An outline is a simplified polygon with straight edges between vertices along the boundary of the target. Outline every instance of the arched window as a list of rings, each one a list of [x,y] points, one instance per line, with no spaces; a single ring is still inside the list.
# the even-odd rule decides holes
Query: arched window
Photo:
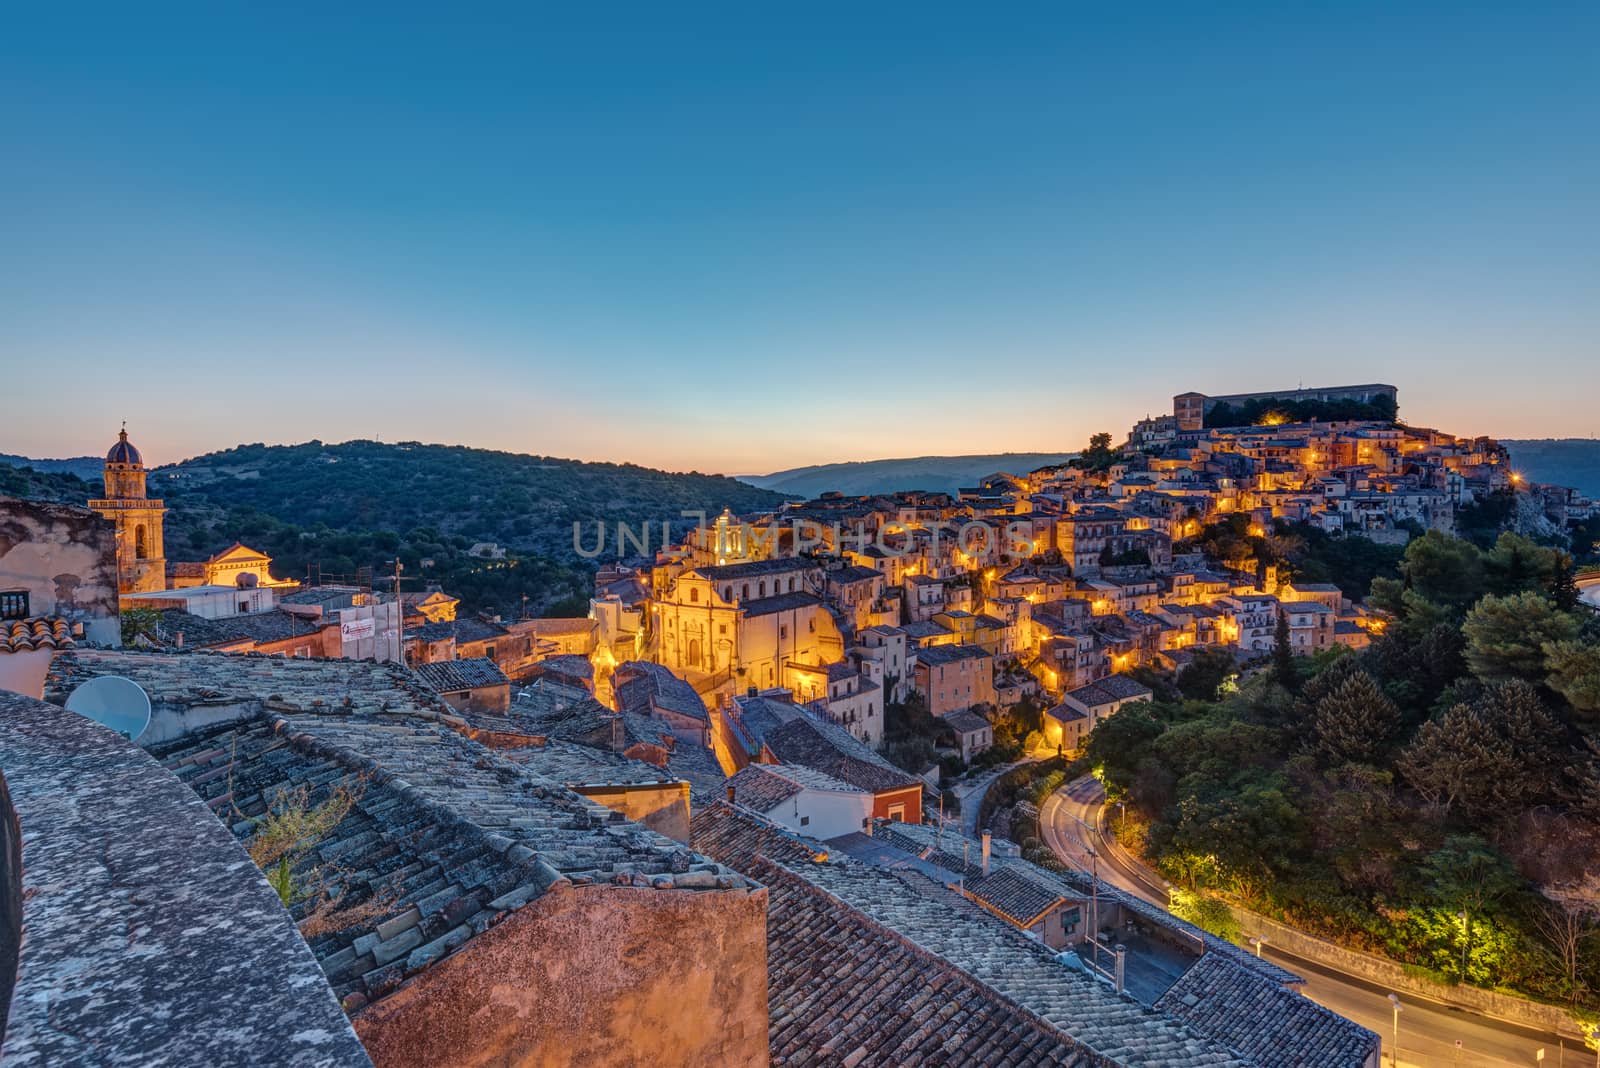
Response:
[[[692,603],[697,603],[699,600],[699,589],[696,587],[691,587],[689,591],[690,596],[689,598]]]
[[[135,553],[136,559],[147,559],[147,553],[146,534],[144,525],[140,524],[135,527]]]

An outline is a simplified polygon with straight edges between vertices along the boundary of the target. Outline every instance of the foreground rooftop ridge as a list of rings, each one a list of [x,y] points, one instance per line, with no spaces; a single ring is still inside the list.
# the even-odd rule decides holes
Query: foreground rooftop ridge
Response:
[[[0,1059],[8,1066],[82,1064],[142,1066],[173,1057],[182,1063],[245,1067],[269,1060],[315,1068],[371,1064],[316,962],[254,863],[193,793],[143,751],[114,733],[59,707],[0,691],[0,749],[5,752],[4,778],[0,780],[0,844],[0,899],[21,915],[21,958],[0,922],[0,974],[17,964],[17,982],[0,1043]]]

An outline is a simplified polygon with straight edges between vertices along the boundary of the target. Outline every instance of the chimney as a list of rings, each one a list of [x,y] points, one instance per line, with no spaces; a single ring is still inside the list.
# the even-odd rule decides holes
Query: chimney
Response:
[[[1115,963],[1114,968],[1115,988],[1118,993],[1122,993],[1125,988],[1125,972],[1126,950],[1124,945],[1118,944],[1115,948]]]
[[[736,791],[734,786],[728,785],[726,788],[727,803],[732,804],[736,803],[735,797]]]
[[[178,648],[183,648],[184,634],[180,629],[175,636],[175,646]]]
[[[991,846],[991,831],[985,830],[982,834],[982,852],[981,854],[982,862],[981,866],[983,875],[988,876],[990,868]]]

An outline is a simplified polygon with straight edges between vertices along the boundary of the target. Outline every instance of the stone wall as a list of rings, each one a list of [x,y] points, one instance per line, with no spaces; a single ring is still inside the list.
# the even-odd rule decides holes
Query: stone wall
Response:
[[[0,1036],[4,1035],[16,972],[21,935],[21,847],[20,830],[3,773],[0,768]]]
[[[30,613],[40,616],[57,616],[75,623],[83,623],[87,640],[110,646],[120,645],[120,628],[115,526],[92,511],[70,506],[0,497],[0,589],[23,588],[30,593]]]
[[[1400,964],[1383,958],[1346,948],[1291,928],[1269,918],[1236,907],[1232,910],[1245,936],[1265,936],[1268,946],[1292,955],[1324,963],[1345,972],[1358,975],[1403,994],[1407,993],[1510,1022],[1547,1029],[1570,1035],[1582,1033],[1571,1015],[1560,1007],[1531,1001],[1521,997],[1467,985],[1438,983],[1408,971]]]
[[[370,1064],[310,951],[271,888],[226,827],[193,792],[143,751],[118,735],[58,706],[0,692],[0,749],[9,801],[0,800],[0,837],[14,835],[2,855],[12,870],[0,878],[0,902],[18,893],[22,936],[14,989],[0,1039],[0,1062],[9,1067],[92,1064],[105,1068],[165,1062],[231,1068],[269,1063],[324,1068]]]
[[[765,1066],[769,1060],[766,955],[765,890],[676,890],[603,884],[555,890],[534,901],[356,1016],[355,1027],[376,1065],[419,1068],[491,1065],[536,1067],[655,1068],[662,1065]]]

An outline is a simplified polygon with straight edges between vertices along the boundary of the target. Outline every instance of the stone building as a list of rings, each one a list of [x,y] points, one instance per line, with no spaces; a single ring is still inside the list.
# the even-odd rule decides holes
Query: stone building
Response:
[[[107,453],[104,469],[104,497],[88,501],[88,507],[115,523],[120,593],[150,592],[166,588],[166,566],[162,526],[166,509],[162,500],[147,498],[146,472],[141,454],[129,441],[125,426],[119,433],[119,439]]]
[[[114,525],[88,509],[43,502],[0,497],[0,591],[12,605],[6,614],[20,619],[32,616],[60,619],[75,628],[81,625],[85,639],[98,645],[120,645],[118,533]]]

